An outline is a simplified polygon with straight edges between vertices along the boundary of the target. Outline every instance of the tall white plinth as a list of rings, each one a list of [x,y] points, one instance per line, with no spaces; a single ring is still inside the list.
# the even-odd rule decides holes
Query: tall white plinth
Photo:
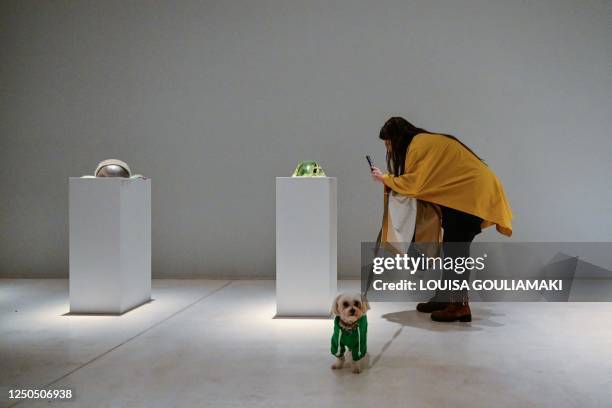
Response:
[[[70,313],[117,314],[125,312],[150,300],[151,290],[151,184],[149,179],[98,178],[69,178],[69,275]]]
[[[276,285],[277,317],[326,317],[330,315],[331,303],[337,289],[337,179],[328,177],[310,177],[306,178],[278,177],[276,181]]]

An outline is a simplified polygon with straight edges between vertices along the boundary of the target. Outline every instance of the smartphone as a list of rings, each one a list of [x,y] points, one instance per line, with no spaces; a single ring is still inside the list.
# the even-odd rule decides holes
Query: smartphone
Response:
[[[374,166],[374,164],[372,158],[368,155],[365,156],[369,164],[371,170]]]

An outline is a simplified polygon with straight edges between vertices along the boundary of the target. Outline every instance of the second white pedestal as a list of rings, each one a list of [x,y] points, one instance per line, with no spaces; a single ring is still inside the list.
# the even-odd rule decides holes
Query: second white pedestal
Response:
[[[337,178],[323,177],[277,177],[276,182],[276,286],[277,316],[316,317],[326,317],[330,315],[331,303],[337,289]]]

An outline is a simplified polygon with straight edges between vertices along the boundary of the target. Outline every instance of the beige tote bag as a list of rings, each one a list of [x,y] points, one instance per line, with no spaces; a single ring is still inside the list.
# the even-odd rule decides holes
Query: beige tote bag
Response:
[[[382,242],[387,250],[393,253],[402,254],[406,254],[412,241],[414,235],[417,215],[417,199],[399,194],[391,190],[385,197],[385,212],[382,231]]]

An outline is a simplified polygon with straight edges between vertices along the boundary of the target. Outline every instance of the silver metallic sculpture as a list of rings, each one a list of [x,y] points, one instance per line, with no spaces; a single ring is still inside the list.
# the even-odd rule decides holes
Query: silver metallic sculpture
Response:
[[[95,177],[115,177],[130,178],[131,172],[129,166],[124,162],[120,160],[114,159],[109,159],[103,161],[99,163],[95,171]]]
[[[91,175],[85,175],[81,178],[119,178],[142,179],[148,179],[144,176],[139,174],[132,175],[129,166],[124,162],[120,160],[114,159],[110,159],[100,162],[98,165],[93,176]]]

